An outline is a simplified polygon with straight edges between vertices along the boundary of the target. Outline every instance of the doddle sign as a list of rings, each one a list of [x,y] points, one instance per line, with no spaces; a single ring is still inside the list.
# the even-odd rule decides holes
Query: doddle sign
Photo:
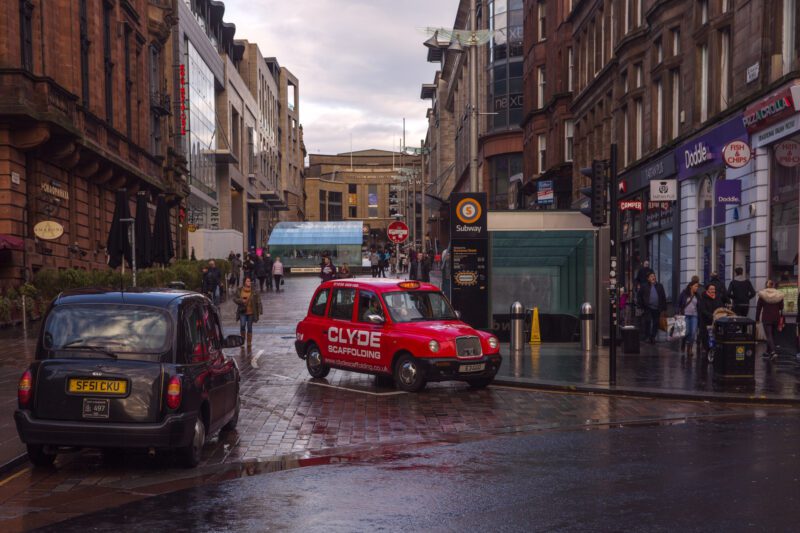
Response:
[[[332,327],[328,332],[328,339],[330,343],[337,343],[329,345],[328,349],[331,354],[350,355],[356,357],[360,357],[374,359],[380,359],[380,350],[370,350],[370,348],[380,348],[381,332]]]

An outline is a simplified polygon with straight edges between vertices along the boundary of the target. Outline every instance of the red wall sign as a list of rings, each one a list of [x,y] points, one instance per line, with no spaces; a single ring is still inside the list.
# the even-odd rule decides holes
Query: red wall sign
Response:
[[[622,211],[630,210],[637,211],[643,211],[643,202],[640,200],[619,200],[619,209]]]
[[[180,107],[180,115],[181,135],[186,135],[187,129],[187,124],[186,87],[187,83],[186,78],[186,69],[184,64],[180,64],[179,69],[179,81],[180,85],[179,89]]]
[[[409,235],[409,230],[408,226],[404,223],[400,221],[395,221],[390,223],[387,229],[387,235],[390,241],[398,244],[403,242],[407,240]]]
[[[800,102],[796,101],[800,98],[800,86],[796,85],[791,85],[782,89],[746,108],[743,114],[743,122],[748,131],[751,132],[762,129],[768,125],[776,123],[781,119],[792,115],[796,110],[796,108]]]

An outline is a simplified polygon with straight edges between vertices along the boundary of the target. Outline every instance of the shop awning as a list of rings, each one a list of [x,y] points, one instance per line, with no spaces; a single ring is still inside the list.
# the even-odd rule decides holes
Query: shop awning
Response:
[[[0,250],[17,250],[21,251],[24,250],[24,240],[20,238],[8,235],[0,234]]]

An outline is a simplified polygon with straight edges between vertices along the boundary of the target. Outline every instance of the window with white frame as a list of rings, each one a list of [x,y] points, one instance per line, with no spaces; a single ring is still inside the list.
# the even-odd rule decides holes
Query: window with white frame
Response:
[[[720,98],[719,107],[720,111],[727,109],[730,101],[730,92],[731,86],[730,82],[731,74],[731,38],[730,29],[726,28],[719,32],[720,38]]]
[[[565,161],[573,161],[574,153],[574,120],[567,120],[564,122],[565,130],[565,148],[564,157]]]
[[[572,47],[567,48],[568,65],[567,88],[569,91],[573,91],[574,75],[574,51]]]
[[[630,29],[631,19],[632,4],[633,0],[623,0],[624,4],[623,21],[623,35],[627,34]]]
[[[671,98],[671,138],[674,139],[678,137],[680,124],[680,71],[677,69],[671,71],[671,81],[672,85]]]
[[[709,0],[698,0],[699,4],[698,8],[699,8],[700,21],[701,25],[708,23],[709,17]]]
[[[662,62],[664,58],[663,51],[663,47],[661,38],[659,38],[655,43],[655,54],[656,64],[660,64]]]
[[[788,74],[791,69],[792,62],[796,56],[795,39],[796,41],[796,24],[797,0],[783,0],[782,27],[781,35],[782,43],[781,51],[782,55],[782,74]]]
[[[544,0],[539,0],[537,7],[537,22],[538,36],[540,41],[546,39],[546,4]]]
[[[623,162],[625,167],[629,164],[630,160],[629,140],[630,140],[629,132],[628,115],[627,108],[623,108],[622,114],[623,130]]]
[[[664,97],[663,82],[660,78],[656,84],[656,114],[655,112],[656,127],[655,131],[656,137],[656,143],[655,141],[656,148],[660,148],[663,143],[664,119]]]
[[[641,63],[640,63],[636,65],[635,66],[635,88],[641,88],[643,83],[643,68]]]
[[[709,113],[709,100],[708,96],[709,88],[709,66],[708,45],[704,44],[699,47],[699,61],[700,71],[699,75],[700,79],[699,102],[699,111],[700,121],[704,122],[708,119]]]
[[[544,99],[545,83],[545,67],[540,65],[537,69],[537,84],[538,88],[537,97],[537,107],[541,109],[544,105],[545,97]]]
[[[636,0],[636,4],[635,15],[636,19],[635,27],[639,27],[642,25],[643,17],[643,9],[642,0]]]
[[[730,0],[721,0],[721,12],[723,13],[727,13],[730,9]]]
[[[636,100],[635,107],[635,159],[637,160],[641,158],[643,153],[643,145],[644,141],[643,134],[643,104],[642,100]]]
[[[538,157],[538,173],[541,174],[545,172],[546,166],[546,134],[539,134],[537,139]]]
[[[680,43],[680,28],[675,28],[671,30],[672,40],[672,55],[674,56],[679,54],[681,50]]]

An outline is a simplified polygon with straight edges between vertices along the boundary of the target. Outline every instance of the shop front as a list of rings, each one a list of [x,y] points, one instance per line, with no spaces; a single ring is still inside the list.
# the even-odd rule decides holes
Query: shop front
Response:
[[[634,290],[636,274],[646,259],[664,287],[668,300],[675,301],[679,290],[679,285],[673,281],[679,278],[679,264],[674,259],[679,254],[679,242],[675,237],[674,227],[678,227],[679,223],[675,207],[677,195],[675,183],[676,167],[674,153],[670,151],[657,158],[647,162],[621,175],[619,183],[619,206],[622,249],[621,256],[624,286],[627,291]],[[651,189],[655,185],[655,195],[651,197]]]
[[[796,324],[798,315],[798,263],[800,211],[800,80],[795,80],[763,99],[746,108],[743,121],[751,135],[751,144],[757,155],[753,176],[762,188],[763,208],[767,222],[763,226],[768,237],[764,243],[765,256],[763,266],[758,273],[757,289],[762,288],[767,279],[773,280],[784,294],[784,310],[788,324]],[[782,346],[792,346],[795,328],[785,328]]]
[[[742,193],[749,190],[751,179],[745,178],[753,164],[749,157],[735,162],[732,157],[727,164],[724,154],[730,143],[737,142],[746,147],[749,139],[742,120],[742,115],[737,115],[681,145],[675,152],[680,200],[680,285],[685,286],[694,275],[699,276],[701,283],[709,281],[715,272],[725,285],[733,278],[733,268],[740,266],[749,274],[753,269],[752,251],[759,246],[766,235],[752,237],[751,230],[755,230],[757,210],[743,208]]]

